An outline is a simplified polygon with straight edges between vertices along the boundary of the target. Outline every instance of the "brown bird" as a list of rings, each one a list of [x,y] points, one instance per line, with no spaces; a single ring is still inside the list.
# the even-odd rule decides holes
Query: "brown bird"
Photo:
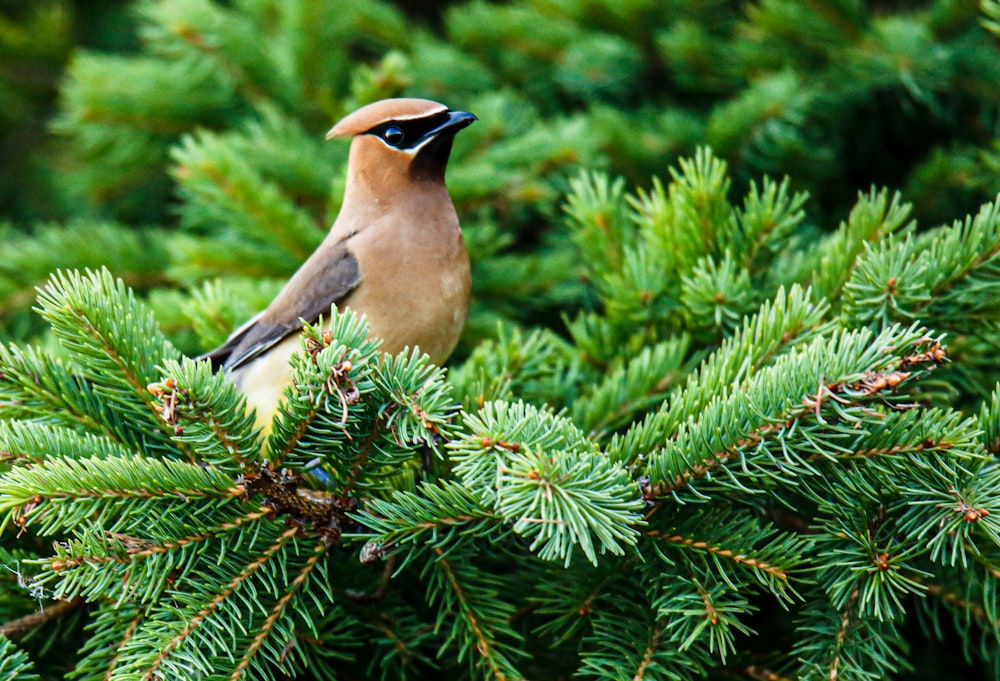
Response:
[[[416,345],[437,364],[443,363],[454,349],[467,317],[470,287],[470,265],[456,213],[444,182],[445,171],[455,134],[476,120],[476,116],[430,100],[405,98],[383,100],[363,107],[340,120],[326,138],[352,137],[342,209],[324,240],[265,309],[233,333],[222,346],[204,355],[217,367],[228,372],[256,410],[258,425],[269,424],[285,386],[291,382],[289,359],[300,346],[297,332],[305,322],[313,323],[333,306],[366,315],[371,336],[383,339],[382,351],[394,353]]]

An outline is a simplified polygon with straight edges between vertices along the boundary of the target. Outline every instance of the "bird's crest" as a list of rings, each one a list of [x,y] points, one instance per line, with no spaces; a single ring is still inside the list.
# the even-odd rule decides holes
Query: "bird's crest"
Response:
[[[380,124],[392,121],[404,121],[422,118],[449,111],[447,106],[431,100],[414,98],[395,98],[378,101],[360,108],[339,121],[327,134],[327,139],[355,136],[366,132]]]

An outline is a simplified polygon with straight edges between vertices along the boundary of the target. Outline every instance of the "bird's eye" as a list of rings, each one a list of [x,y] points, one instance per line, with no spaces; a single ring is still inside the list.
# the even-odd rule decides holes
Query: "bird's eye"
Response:
[[[383,137],[387,143],[393,146],[398,146],[404,140],[404,133],[400,128],[392,126],[385,129],[383,133]]]

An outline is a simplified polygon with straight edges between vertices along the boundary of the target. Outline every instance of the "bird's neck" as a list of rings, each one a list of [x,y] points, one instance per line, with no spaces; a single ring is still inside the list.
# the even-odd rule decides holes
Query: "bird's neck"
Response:
[[[348,181],[339,215],[327,238],[335,242],[351,239],[375,225],[388,221],[394,224],[392,232],[403,240],[418,239],[434,239],[436,234],[458,231],[457,219],[453,205],[443,182],[414,182],[406,178],[380,176],[370,172],[363,174],[353,174]]]
[[[407,173],[400,173],[396,169],[370,168],[356,173],[348,173],[341,213],[356,216],[369,221],[388,212],[402,211],[402,214],[431,209],[437,205],[452,205],[442,175],[436,178],[424,177],[416,178]]]

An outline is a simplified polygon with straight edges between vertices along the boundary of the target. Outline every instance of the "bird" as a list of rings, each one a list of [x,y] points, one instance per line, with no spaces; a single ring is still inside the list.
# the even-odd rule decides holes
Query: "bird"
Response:
[[[434,364],[442,365],[456,346],[468,315],[471,284],[470,264],[457,214],[445,184],[445,172],[456,133],[478,120],[476,116],[427,99],[391,98],[367,104],[338,121],[325,138],[351,138],[342,206],[327,235],[265,309],[234,331],[223,344],[201,357],[210,360],[214,370],[227,372],[256,413],[256,424],[266,431],[287,384],[291,383],[290,358],[300,347],[299,332],[305,323],[314,323],[334,306],[366,316],[371,337],[382,339],[381,351],[395,354],[408,347],[418,347]]]

